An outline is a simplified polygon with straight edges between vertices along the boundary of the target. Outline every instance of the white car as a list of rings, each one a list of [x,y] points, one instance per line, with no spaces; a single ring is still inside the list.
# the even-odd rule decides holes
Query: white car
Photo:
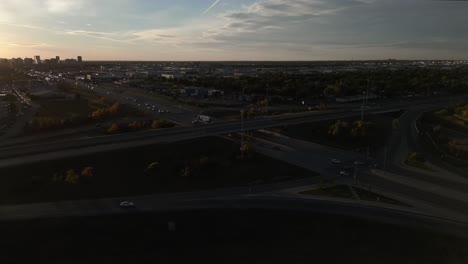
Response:
[[[335,158],[330,161],[334,164],[341,164],[341,160]]]
[[[340,171],[340,175],[345,176],[351,176],[351,173],[349,171],[343,170],[344,171]]]
[[[131,208],[135,207],[134,203],[129,201],[124,201],[120,203],[119,206],[123,208]]]

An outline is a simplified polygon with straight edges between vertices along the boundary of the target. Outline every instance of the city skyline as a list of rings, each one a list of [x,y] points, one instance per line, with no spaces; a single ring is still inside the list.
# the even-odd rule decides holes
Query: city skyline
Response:
[[[41,56],[45,58],[54,58],[58,53],[63,57],[76,57],[77,52],[89,60],[256,60],[323,60],[410,59],[467,59],[468,39],[463,35],[468,21],[464,12],[468,6],[467,1],[410,1],[362,0],[344,1],[298,0],[294,1],[278,0],[252,1],[215,0],[190,1],[186,0],[174,1],[163,0],[156,3],[141,0],[135,1],[126,0],[93,2],[89,0],[70,0],[66,1],[48,0],[41,3],[32,0],[20,1],[7,0],[0,3],[0,27],[3,33],[0,40],[3,47],[0,57],[4,58]]]

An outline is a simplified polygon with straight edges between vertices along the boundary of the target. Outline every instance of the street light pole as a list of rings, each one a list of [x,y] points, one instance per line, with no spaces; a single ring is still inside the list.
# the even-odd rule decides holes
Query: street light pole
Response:
[[[244,109],[242,109],[241,112],[241,128],[242,142],[242,146],[244,143]]]
[[[357,165],[355,165],[354,174],[353,178],[354,184],[355,186],[357,183]]]
[[[244,145],[244,109],[241,109],[241,155],[243,160],[244,156],[244,149],[243,151]]]
[[[269,98],[269,86],[270,85],[266,84],[266,114],[268,114]]]
[[[384,161],[384,171],[386,171],[387,159],[387,146],[385,146]]]

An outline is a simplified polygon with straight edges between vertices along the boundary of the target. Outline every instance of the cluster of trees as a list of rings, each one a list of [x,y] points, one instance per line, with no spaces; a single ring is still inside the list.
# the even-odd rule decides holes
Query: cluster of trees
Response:
[[[44,130],[56,128],[61,128],[82,123],[88,118],[82,116],[78,114],[70,113],[71,114],[67,114],[64,118],[60,118],[49,116],[37,116],[32,119],[31,124],[32,127],[37,130]]]
[[[426,162],[426,160],[423,154],[417,152],[413,152],[409,154],[407,158],[407,161],[412,162],[418,162],[422,163]]]
[[[115,103],[108,107],[98,109],[91,114],[91,117],[96,120],[101,120],[112,116],[116,116],[121,108],[120,104],[117,102],[115,102]]]
[[[175,124],[167,120],[161,119],[162,120],[144,121],[135,121],[130,123],[126,126],[120,126],[119,124],[115,123],[114,123],[108,128],[107,132],[110,134],[121,133],[132,132],[147,129],[157,129],[174,127],[176,125]]]
[[[458,158],[465,158],[468,154],[468,145],[464,140],[456,139],[450,139],[447,144],[447,148],[449,153],[454,156]]]
[[[444,150],[445,154],[462,159],[468,158],[468,145],[466,140],[452,136],[442,129],[444,126],[453,130],[458,130],[462,133],[466,133],[468,130],[466,126],[468,115],[466,115],[468,109],[468,105],[459,104],[448,108],[437,111],[431,115],[424,115],[422,120],[427,132],[431,135],[437,144]]]
[[[264,100],[260,100],[255,104],[248,105],[246,108],[245,117],[250,118],[260,116],[265,116],[263,115],[267,114],[267,109],[266,107],[269,103],[268,99],[262,99]]]
[[[372,122],[368,122],[360,120],[352,122],[351,123],[339,120],[338,120],[333,124],[329,126],[328,135],[339,141],[352,140],[358,140],[364,144],[368,144],[373,136],[374,126]]]
[[[429,124],[434,125],[440,125],[457,130],[462,130],[460,131],[468,132],[468,104],[460,103],[461,104],[456,104],[444,109],[437,111],[432,115],[428,116],[428,115],[425,116],[424,121]],[[442,136],[437,133],[434,133],[435,136]]]
[[[361,94],[369,86],[370,92],[377,94],[391,97],[412,94],[430,95],[434,92],[464,92],[468,90],[468,77],[464,68],[447,70],[437,69],[415,69],[394,70],[380,69],[363,71],[307,74],[268,73],[257,76],[246,76],[238,78],[208,77],[204,78],[166,80],[176,85],[181,85],[206,87],[229,91],[240,94],[244,91],[247,94],[264,94],[268,91],[269,95],[276,95],[300,98],[317,98],[325,96],[343,96]]]
[[[454,112],[455,117],[459,118],[467,122],[468,122],[468,104],[466,104],[461,106],[455,107]]]
[[[249,159],[254,157],[255,152],[254,152],[252,144],[249,142],[247,142],[242,145],[241,144],[240,150],[241,154],[241,158],[249,158]]]
[[[87,182],[93,177],[94,177],[94,168],[89,166],[85,167],[80,170],[70,169],[66,171],[54,174],[53,179],[54,182],[61,182],[74,185]]]

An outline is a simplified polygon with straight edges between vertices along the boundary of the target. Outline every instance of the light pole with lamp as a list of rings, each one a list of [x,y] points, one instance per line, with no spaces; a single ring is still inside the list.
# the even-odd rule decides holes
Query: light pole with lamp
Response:
[[[244,109],[241,109],[240,114],[241,112],[241,154],[243,160],[244,157],[244,148],[243,150],[244,146]]]

